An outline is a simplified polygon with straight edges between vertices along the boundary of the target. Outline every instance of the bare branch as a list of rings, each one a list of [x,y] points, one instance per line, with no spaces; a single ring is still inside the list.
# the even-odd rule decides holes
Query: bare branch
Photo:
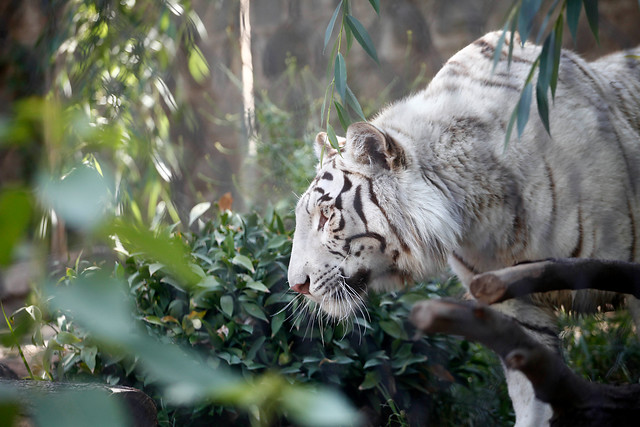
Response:
[[[554,411],[551,426],[567,426],[636,425],[640,416],[640,384],[615,386],[591,383],[574,374],[564,363],[560,356],[552,352],[528,336],[514,320],[495,311],[486,306],[465,302],[456,302],[449,300],[429,300],[416,303],[409,318],[417,328],[426,333],[444,333],[463,336],[467,339],[480,342],[494,351],[501,357],[508,368],[519,370],[524,373],[533,385],[537,398],[550,404]]]
[[[566,258],[568,259],[550,259],[545,261],[522,264],[477,275],[473,279],[469,288],[472,295],[478,300],[488,304],[492,304],[536,292],[543,292],[568,289],[577,290],[588,288],[630,294],[640,298],[640,264],[617,261]]]

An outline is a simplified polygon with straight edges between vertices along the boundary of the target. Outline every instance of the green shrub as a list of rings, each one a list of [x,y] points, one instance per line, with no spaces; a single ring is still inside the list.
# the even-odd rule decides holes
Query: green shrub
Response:
[[[253,214],[243,216],[227,211],[204,223],[198,232],[173,233],[190,246],[193,269],[202,280],[187,290],[168,273],[163,265],[138,255],[129,256],[123,264],[116,263],[113,274],[125,278],[136,304],[134,316],[145,322],[147,332],[161,340],[195,348],[213,364],[230,366],[248,380],[270,371],[288,380],[313,385],[328,384],[340,389],[374,425],[413,425],[420,424],[455,425],[484,422],[497,425],[510,423],[511,413],[497,360],[487,351],[476,345],[445,336],[414,338],[415,331],[406,319],[414,301],[460,292],[457,282],[424,283],[402,291],[370,295],[369,312],[351,322],[335,324],[318,316],[301,312],[302,300],[287,289],[286,274],[291,245],[291,234],[278,214],[271,210],[263,217]],[[58,377],[87,379],[89,375],[100,376],[109,383],[132,385],[143,389],[157,400],[162,425],[198,425],[205,422],[247,423],[252,416],[231,406],[205,404],[195,407],[178,407],[166,405],[154,386],[153,378],[140,373],[135,358],[118,356],[98,346],[69,319],[60,324],[65,352],[52,375]],[[63,282],[73,283],[78,278],[95,273],[96,267],[80,262],[75,270],[68,270]]]

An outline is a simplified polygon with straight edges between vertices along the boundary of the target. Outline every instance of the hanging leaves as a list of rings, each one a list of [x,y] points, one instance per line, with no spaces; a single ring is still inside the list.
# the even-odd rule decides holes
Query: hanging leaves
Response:
[[[346,15],[346,21],[354,36],[359,43],[368,55],[379,65],[379,62],[375,48],[371,39],[368,33],[362,24],[354,17],[350,15]]]
[[[330,122],[332,108],[336,111],[341,126],[345,132],[352,122],[349,110],[356,114],[360,120],[367,121],[361,106],[353,92],[348,85],[347,69],[345,56],[350,50],[354,39],[375,62],[379,64],[377,53],[371,37],[361,22],[352,15],[352,9],[349,1],[341,0],[334,10],[325,31],[323,49],[323,53],[326,51],[340,13],[342,14],[340,29],[333,46],[331,55],[332,59],[328,64],[327,74],[331,76],[331,68],[333,72],[330,83],[325,92],[321,114],[321,122],[325,127],[332,147],[340,150],[335,131]],[[380,7],[380,0],[368,0],[375,12],[379,15]],[[340,98],[340,102],[334,98],[336,91]],[[343,44],[343,40],[346,41],[346,50]]]
[[[538,43],[548,29],[552,16],[557,15],[552,27],[545,38],[539,55],[533,63],[517,104],[511,116],[505,137],[505,145],[509,141],[513,128],[517,123],[518,137],[522,135],[529,117],[533,90],[532,78],[537,68],[538,74],[536,85],[536,99],[538,114],[547,132],[551,133],[549,117],[550,110],[548,93],[551,92],[551,100],[555,98],[559,72],[565,15],[567,24],[574,40],[576,39],[579,17],[583,6],[593,35],[598,41],[598,0],[555,0],[549,8],[540,28],[536,42]],[[510,64],[512,56],[514,32],[519,31],[523,45],[529,37],[534,20],[539,11],[542,4],[542,0],[524,0],[514,3],[501,33],[493,59],[494,70],[501,58],[503,45],[507,35],[507,27],[511,32],[511,41],[507,60]]]

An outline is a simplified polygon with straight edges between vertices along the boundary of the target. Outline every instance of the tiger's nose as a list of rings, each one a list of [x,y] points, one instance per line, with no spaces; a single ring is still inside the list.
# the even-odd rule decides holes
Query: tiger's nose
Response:
[[[299,283],[292,286],[291,285],[291,289],[299,293],[309,295],[310,293],[309,289],[310,287],[310,279],[307,275],[306,281],[303,283]]]

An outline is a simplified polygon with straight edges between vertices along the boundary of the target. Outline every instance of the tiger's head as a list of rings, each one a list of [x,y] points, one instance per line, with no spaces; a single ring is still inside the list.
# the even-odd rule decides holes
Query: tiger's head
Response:
[[[401,134],[390,134],[369,123],[354,123],[348,128],[346,138],[339,138],[340,152],[330,146],[325,132],[316,137],[316,153],[322,157],[316,176],[305,193],[299,199],[296,209],[296,226],[288,277],[291,288],[313,301],[332,318],[347,319],[364,305],[364,297],[369,289],[378,290],[398,287],[411,277],[422,277],[439,269],[446,263],[447,249],[456,236],[447,224],[447,201],[437,189],[415,181],[421,176],[420,166],[410,151],[410,144],[400,144]]]

